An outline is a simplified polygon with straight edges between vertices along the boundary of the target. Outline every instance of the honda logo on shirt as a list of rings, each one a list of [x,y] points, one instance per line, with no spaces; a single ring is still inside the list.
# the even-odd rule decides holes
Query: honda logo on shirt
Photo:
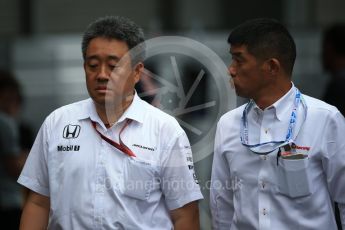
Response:
[[[63,138],[68,139],[77,138],[79,135],[81,128],[79,125],[67,125],[64,127],[63,134]]]

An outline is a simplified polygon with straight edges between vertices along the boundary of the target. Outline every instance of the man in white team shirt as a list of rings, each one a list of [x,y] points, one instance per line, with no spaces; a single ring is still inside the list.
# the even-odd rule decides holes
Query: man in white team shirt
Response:
[[[292,37],[284,26],[272,19],[254,19],[241,24],[232,31],[228,39],[232,60],[229,71],[238,95],[250,99],[250,102],[223,115],[218,124],[216,135],[211,184],[211,209],[214,229],[277,229],[281,230],[302,229],[337,229],[334,215],[333,200],[339,203],[343,228],[345,224],[345,144],[344,140],[345,128],[344,118],[336,108],[321,101],[300,93],[291,81],[292,72],[296,54],[296,48]]]
[[[82,47],[87,88],[91,98],[59,108],[48,116],[41,127],[18,182],[31,190],[23,211],[21,222],[21,229],[173,229],[199,229],[198,200],[203,198],[194,175],[191,148],[185,133],[175,119],[141,100],[133,89],[138,80],[143,69],[142,54],[132,58],[128,51],[144,41],[142,30],[130,20],[122,17],[103,17],[90,24],[83,36]]]

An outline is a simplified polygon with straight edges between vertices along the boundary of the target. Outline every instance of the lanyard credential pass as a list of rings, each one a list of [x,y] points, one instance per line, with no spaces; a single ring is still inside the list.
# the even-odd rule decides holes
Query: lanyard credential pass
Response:
[[[92,121],[92,125],[96,131],[101,137],[101,138],[114,147],[124,153],[131,157],[135,157],[136,155],[122,142],[121,138],[121,134],[126,127],[130,124],[132,120],[127,119],[126,122],[120,131],[119,136],[119,138],[120,144],[114,141],[107,137],[97,130],[96,126],[96,122]]]
[[[303,123],[305,122],[307,114],[307,106],[299,90],[295,86],[295,97],[292,112],[290,117],[289,124],[285,140],[265,142],[266,143],[249,144],[249,140],[248,135],[249,135],[248,126],[248,121],[247,117],[250,110],[254,106],[254,101],[252,100],[247,104],[243,112],[241,120],[241,143],[255,153],[260,154],[267,154],[271,152],[284,145],[293,143],[294,139],[292,139],[298,135],[294,135],[297,118],[297,110],[300,103],[303,107],[304,111],[304,118]]]

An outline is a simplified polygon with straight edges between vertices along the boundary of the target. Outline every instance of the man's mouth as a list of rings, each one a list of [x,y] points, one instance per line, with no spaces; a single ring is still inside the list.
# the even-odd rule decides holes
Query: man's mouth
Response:
[[[112,88],[110,88],[106,86],[97,86],[96,89],[97,92],[102,93],[106,93],[112,90],[110,89]]]
[[[96,90],[107,90],[108,89],[107,86],[97,86]]]

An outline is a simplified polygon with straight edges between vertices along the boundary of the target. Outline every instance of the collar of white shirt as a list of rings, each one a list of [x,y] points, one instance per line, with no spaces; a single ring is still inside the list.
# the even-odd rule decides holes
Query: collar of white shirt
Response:
[[[289,91],[278,100],[270,106],[265,109],[266,110],[271,110],[275,113],[275,117],[280,121],[282,121],[288,118],[286,117],[291,115],[291,110],[292,104],[290,103],[295,101],[293,99],[295,95],[295,87],[293,83],[292,82],[292,86]],[[254,102],[254,106],[253,107],[254,111],[258,114],[262,114],[263,112]]]
[[[144,104],[145,102],[137,95],[136,91],[132,102],[122,115],[118,120],[117,123],[119,123],[127,119],[130,119],[140,123],[143,123],[144,117],[144,111],[145,113]],[[90,118],[91,120],[96,122],[105,129],[106,129],[103,123],[99,117],[96,110],[94,103],[90,97],[87,101],[87,103],[83,106],[79,112],[78,119],[79,120]]]

